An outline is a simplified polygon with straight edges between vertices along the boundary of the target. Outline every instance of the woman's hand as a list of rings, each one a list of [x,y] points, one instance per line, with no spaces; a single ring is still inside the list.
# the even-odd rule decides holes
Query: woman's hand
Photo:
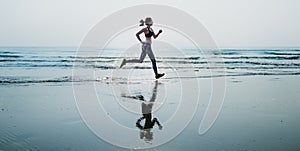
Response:
[[[154,34],[153,36],[155,40],[162,32],[161,28],[158,33],[159,34]]]

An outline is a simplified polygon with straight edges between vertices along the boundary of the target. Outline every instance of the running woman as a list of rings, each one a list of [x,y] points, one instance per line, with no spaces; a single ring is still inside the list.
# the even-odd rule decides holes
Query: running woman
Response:
[[[121,68],[127,63],[142,63],[146,56],[147,55],[148,55],[152,63],[152,66],[155,76],[156,79],[160,79],[159,78],[164,76],[164,73],[158,73],[156,63],[155,57],[152,51],[151,47],[152,39],[151,41],[152,36],[155,40],[162,32],[162,30],[158,30],[160,31],[156,34],[154,32],[152,28],[151,27],[153,24],[152,18],[148,17],[144,20],[146,21],[141,20],[140,23],[141,23],[140,26],[143,26],[144,24],[145,23],[147,27],[144,28],[139,31],[136,35],[137,39],[139,40],[142,45],[142,51],[139,59],[135,59],[129,60],[123,59],[121,64],[120,67]],[[144,33],[146,37],[144,42],[141,40],[140,35],[140,34]]]

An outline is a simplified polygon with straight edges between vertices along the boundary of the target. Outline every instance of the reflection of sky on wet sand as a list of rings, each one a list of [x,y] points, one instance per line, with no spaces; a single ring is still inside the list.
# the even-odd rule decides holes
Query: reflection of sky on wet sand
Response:
[[[189,126],[178,136],[172,141],[183,138],[192,144],[189,145],[195,147],[202,143],[204,148],[210,143],[219,145],[215,146],[220,149],[224,147],[228,149],[233,148],[256,148],[252,145],[258,144],[257,148],[269,147],[262,144],[270,144],[276,142],[284,146],[285,143],[290,144],[296,144],[295,140],[299,140],[299,134],[294,133],[299,122],[299,114],[296,108],[300,106],[296,101],[297,96],[296,89],[292,88],[298,86],[292,81],[297,81],[297,77],[290,76],[290,78],[262,77],[253,77],[227,78],[227,93],[222,111],[219,118],[210,130],[205,135],[199,135],[197,130],[205,109],[206,109],[211,92],[209,79],[205,79],[200,80],[200,86],[201,92],[199,106],[197,113]],[[171,102],[179,98],[176,95],[176,81],[161,80],[158,90],[157,101],[161,98],[165,98],[162,103],[156,103],[160,107],[152,113],[159,118],[162,125],[176,110],[179,102]],[[115,102],[116,106],[119,106],[117,113],[113,113],[114,111],[113,107],[108,107],[109,103],[104,107],[111,111],[113,119],[125,126],[134,129],[134,122],[138,114],[127,110],[121,109],[124,113],[120,113],[120,106]],[[153,82],[145,81],[135,85],[144,85],[140,90],[137,88],[129,88],[132,94],[147,94],[145,98],[150,98],[151,94],[151,87],[153,87]],[[124,106],[135,106],[138,113],[140,110],[140,102],[136,100],[121,100]],[[159,136],[160,131],[157,129],[153,129],[154,136],[154,140],[160,140]],[[285,90],[289,90],[292,94],[286,97]],[[164,127],[165,130],[171,127]],[[280,85],[285,82],[285,86]],[[261,86],[256,86],[258,82]],[[229,135],[232,139],[228,139]],[[185,144],[181,146],[187,147]]]
[[[179,135],[169,142],[157,148],[163,150],[200,150],[198,149],[208,150],[296,150],[300,147],[298,143],[300,138],[300,134],[298,128],[300,124],[299,105],[298,98],[300,98],[298,88],[298,83],[294,81],[300,81],[299,76],[257,76],[253,77],[236,77],[227,79],[227,93],[222,111],[216,122],[210,130],[203,135],[199,135],[197,130],[205,109],[207,105],[209,96],[209,90],[204,87],[210,83],[208,79],[199,80],[202,86],[198,111],[189,125]],[[100,149],[111,150],[122,149],[111,145],[100,139],[88,129],[80,118],[73,99],[71,85],[62,86],[58,85],[33,85],[28,87],[24,86],[14,87],[1,87],[1,92],[6,95],[1,95],[1,109],[0,116],[1,118],[0,145],[3,150],[32,149],[37,148],[41,150],[51,149],[62,150],[66,149],[93,150]],[[111,106],[105,106],[115,120],[119,122],[125,126],[136,130],[135,123],[140,116],[138,113],[127,112],[123,109],[123,114],[113,113],[119,110],[112,104]],[[157,128],[153,128],[153,141],[160,139],[159,134],[169,128],[164,125],[166,120],[175,108],[178,102],[165,103],[169,100],[165,100],[164,104],[167,108],[160,107],[152,114],[158,118],[164,127],[160,132]],[[176,82],[169,82],[162,80],[157,91],[164,90],[167,96],[172,98],[172,95],[168,93],[168,86],[176,85]],[[147,86],[143,87],[143,94],[145,91],[145,98],[149,98],[152,90],[153,82]],[[133,137],[139,142],[144,143],[139,137],[139,133],[137,130]],[[112,130],[112,137],[117,137],[119,133]],[[113,97],[109,95],[102,95],[106,98]],[[107,94],[104,90],[98,94]],[[104,84],[99,83],[98,87],[104,86]],[[19,95],[13,95],[16,91]],[[117,102],[113,98],[111,102]],[[140,109],[139,102],[137,108]],[[158,95],[158,101],[161,96]]]

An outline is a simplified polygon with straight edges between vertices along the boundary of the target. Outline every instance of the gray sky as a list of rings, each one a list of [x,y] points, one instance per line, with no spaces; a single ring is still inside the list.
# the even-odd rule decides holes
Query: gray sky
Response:
[[[0,0],[0,16],[1,20],[0,27],[0,46],[78,46],[81,40],[88,31],[92,27],[103,18],[114,12],[126,7],[149,3],[167,5],[175,7],[188,13],[195,17],[204,24],[215,40],[220,47],[300,47],[300,8],[300,0],[163,0],[149,0],[145,1],[141,0],[109,0],[105,1],[97,0],[7,0]]]

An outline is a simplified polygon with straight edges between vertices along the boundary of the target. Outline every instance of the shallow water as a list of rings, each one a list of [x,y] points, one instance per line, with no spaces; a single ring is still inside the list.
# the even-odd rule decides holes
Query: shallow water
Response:
[[[118,69],[118,62],[124,57],[120,55],[122,51],[117,49],[108,50],[98,56],[86,56],[82,57],[76,56],[76,48],[58,47],[0,47],[0,63],[1,67],[0,84],[23,84],[46,83],[55,83],[78,82],[89,81],[93,82],[105,77],[102,72],[98,77],[72,77],[71,69],[90,70],[94,70],[98,72]],[[192,71],[196,72],[194,78],[208,78],[218,76],[238,76],[261,75],[300,75],[300,49],[287,49],[226,49],[219,51],[211,51],[202,56],[202,52],[192,49],[183,49],[184,55],[180,56],[177,54],[163,52],[168,55],[160,55],[160,52],[157,52],[157,59],[159,68],[167,74],[171,73],[170,68],[179,72]],[[149,64],[149,59],[145,59],[145,63],[125,66],[125,69],[147,71],[152,68]],[[211,73],[210,70],[223,70],[226,72],[218,73]],[[127,58],[137,58],[139,54],[133,54]],[[177,78],[179,77],[169,76],[165,78]]]

